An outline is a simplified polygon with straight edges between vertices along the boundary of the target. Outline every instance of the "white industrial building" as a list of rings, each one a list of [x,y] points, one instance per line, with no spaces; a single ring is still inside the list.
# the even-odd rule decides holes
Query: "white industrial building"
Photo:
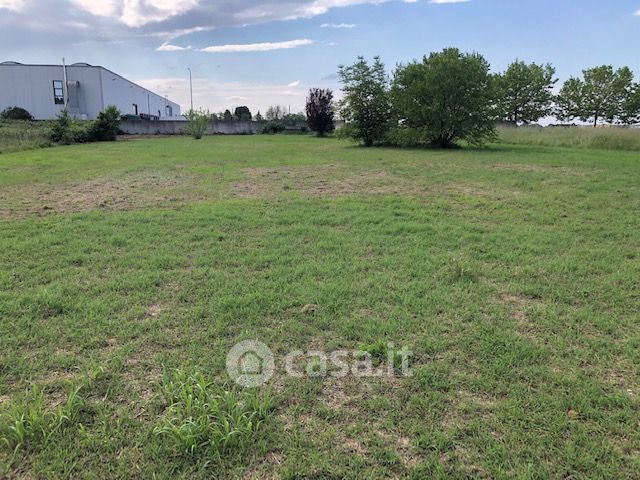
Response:
[[[13,62],[0,63],[0,111],[15,106],[27,109],[36,120],[54,119],[66,106],[69,114],[78,119],[95,119],[100,112],[110,105],[116,105],[123,115],[133,115],[149,118],[158,118],[169,119],[179,117],[181,113],[179,105],[138,85],[103,67],[80,63],[65,66],[61,65],[30,65]]]

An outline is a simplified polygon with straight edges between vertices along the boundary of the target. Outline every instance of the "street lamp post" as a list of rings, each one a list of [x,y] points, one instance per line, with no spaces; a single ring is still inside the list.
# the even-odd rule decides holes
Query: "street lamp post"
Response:
[[[191,107],[191,111],[193,111],[193,92],[192,75],[192,71],[190,67],[188,67],[190,83],[190,95]]]

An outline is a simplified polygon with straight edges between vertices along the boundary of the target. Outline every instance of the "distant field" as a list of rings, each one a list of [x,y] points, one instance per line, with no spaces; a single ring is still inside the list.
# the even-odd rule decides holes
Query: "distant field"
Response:
[[[634,151],[640,151],[640,128],[611,128],[603,127],[599,128],[583,127],[558,127],[548,128],[525,127],[521,128],[502,128],[498,130],[499,140],[503,143],[511,144],[576,148]]]
[[[640,159],[637,152],[498,144],[487,148],[437,151],[358,148],[342,141],[298,136],[243,136],[136,140],[35,150],[0,155],[0,476],[20,478],[380,478],[636,478],[640,469],[640,296]],[[232,385],[224,370],[227,353],[239,340],[264,341],[281,361],[290,350],[365,349],[389,341],[413,350],[411,378],[290,378],[279,368],[267,388],[250,394]],[[233,427],[231,433],[217,432],[215,444],[188,451],[192,434],[208,427],[197,422],[213,403]],[[178,369],[199,372],[213,384],[200,388],[200,380],[170,373]]]

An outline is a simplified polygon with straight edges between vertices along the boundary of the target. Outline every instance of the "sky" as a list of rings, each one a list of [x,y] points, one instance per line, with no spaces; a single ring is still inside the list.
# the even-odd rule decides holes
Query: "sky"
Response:
[[[338,65],[352,63],[359,54],[369,58],[379,54],[391,73],[397,64],[421,58],[426,54],[451,46],[484,54],[495,72],[503,71],[514,59],[555,65],[560,81],[580,74],[583,69],[603,64],[632,67],[640,81],[640,0],[0,0],[0,60],[42,64],[85,62],[110,69],[188,108],[190,103],[188,67],[193,73],[194,107],[216,112],[247,104],[254,114],[276,104],[290,107],[292,112],[302,111],[309,87],[333,88],[339,98]]]

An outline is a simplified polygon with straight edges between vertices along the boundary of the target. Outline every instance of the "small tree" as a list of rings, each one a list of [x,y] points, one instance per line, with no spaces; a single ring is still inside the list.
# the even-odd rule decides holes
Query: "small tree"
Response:
[[[252,119],[252,115],[250,109],[246,106],[240,106],[235,109],[235,111],[234,115],[235,119],[239,121],[250,122]]]
[[[633,73],[627,66],[616,71],[610,66],[601,66],[592,69],[584,70],[582,79],[572,77],[565,82],[557,99],[557,113],[560,119],[571,120],[577,118],[585,122],[592,122],[595,128],[602,119],[610,123],[618,122],[623,114],[623,110],[632,90],[633,78]]]
[[[389,83],[385,68],[379,57],[375,57],[372,66],[362,57],[358,57],[357,61],[352,66],[340,66],[338,74],[343,86],[344,98],[341,104],[341,114],[348,124],[348,132],[351,137],[361,142],[367,147],[383,141],[389,127],[390,106],[389,99]]]
[[[187,120],[187,124],[184,130],[187,134],[192,136],[194,139],[198,140],[202,138],[206,132],[209,122],[210,117],[209,113],[202,110],[197,111],[195,110],[190,110],[185,116]]]
[[[9,107],[0,113],[0,118],[4,120],[21,120],[30,121],[34,120],[32,115],[25,109],[20,107],[15,106],[13,107]]]
[[[465,140],[473,144],[481,144],[495,135],[495,115],[491,88],[488,62],[479,54],[465,54],[454,48],[449,48],[424,58],[420,63],[415,62],[398,68],[395,74],[392,91],[392,100],[397,122],[401,129],[409,130],[405,136],[415,142],[424,143],[443,148],[454,146],[458,140]]]
[[[512,123],[517,126],[521,123],[537,122],[540,118],[550,115],[553,110],[553,101],[554,97],[552,92],[553,86],[558,80],[554,78],[555,70],[550,64],[540,65],[534,63],[530,64],[520,61],[516,61],[510,65],[505,73],[495,77],[495,86],[496,100],[499,118]]]
[[[222,117],[223,121],[228,122],[234,121],[233,120],[233,116],[230,111],[231,110],[226,109],[224,112]]]
[[[50,138],[52,142],[67,145],[73,143],[73,136],[71,130],[71,120],[68,113],[66,109],[59,114],[58,113],[57,119],[53,126],[51,131]]]
[[[270,106],[267,111],[264,118],[268,121],[275,121],[284,119],[287,111],[286,107],[282,107],[278,105],[274,106]]]
[[[110,105],[104,111],[99,113],[96,121],[93,125],[89,134],[89,138],[95,141],[114,141],[119,131],[119,126],[121,117],[121,113],[116,106]]]
[[[310,129],[315,132],[321,137],[335,130],[334,112],[333,105],[333,92],[328,89],[320,89],[316,88],[310,90],[306,102],[306,113],[307,123]]]

